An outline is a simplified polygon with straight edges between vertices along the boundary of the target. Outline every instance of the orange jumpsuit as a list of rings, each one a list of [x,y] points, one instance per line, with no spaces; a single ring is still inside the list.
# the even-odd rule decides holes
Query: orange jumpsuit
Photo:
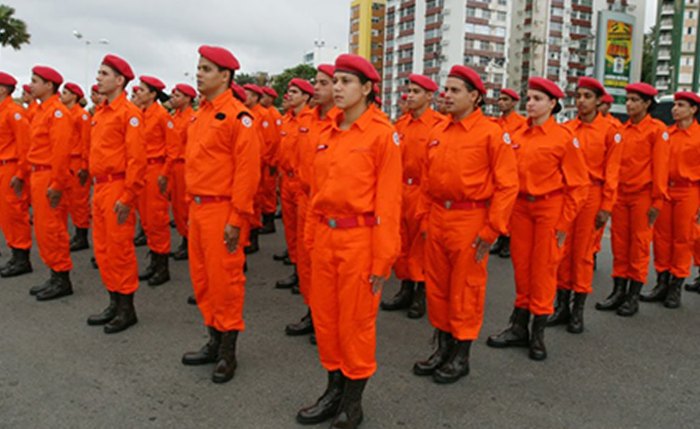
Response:
[[[522,128],[527,127],[527,118],[514,111],[506,116],[500,116],[494,120],[511,136],[513,135]]]
[[[338,119],[322,132],[314,161],[314,179],[312,183],[312,199],[308,222],[318,222],[312,237],[307,237],[312,259],[312,285],[309,296],[321,363],[329,371],[341,370],[344,376],[354,380],[368,378],[376,371],[376,317],[381,294],[373,294],[370,275],[389,276],[400,248],[401,166],[400,140],[392,125],[377,109],[370,108],[345,131],[338,127]]]
[[[665,201],[654,227],[653,241],[654,245],[654,263],[657,272],[670,271],[675,278],[689,278],[692,261],[694,230],[696,223],[700,194],[700,126],[694,119],[691,126],[685,130],[681,130],[675,125],[669,128],[670,146],[668,186],[669,200]]]
[[[476,249],[472,245],[477,236],[490,243],[506,231],[519,189],[516,160],[509,136],[478,109],[457,123],[449,119],[436,126],[427,138],[427,158],[423,172],[419,213],[427,231],[425,250],[426,293],[429,319],[432,325],[439,330],[451,333],[454,338],[461,341],[477,339],[482,325],[487,278],[488,251],[481,263],[475,260]]]
[[[276,165],[275,157],[279,147],[281,136],[282,116],[274,106],[267,108],[268,112],[267,118],[270,131],[270,141],[265,142],[266,145],[262,155],[263,163],[262,169],[263,173],[261,179],[262,193],[261,204],[263,213],[268,214],[276,213],[277,207],[277,174],[272,172]]]
[[[249,227],[254,215],[254,198],[260,180],[260,141],[249,113],[241,103],[235,101],[231,91],[226,91],[211,101],[203,100],[194,120],[188,130],[185,170],[185,180],[189,201],[189,267],[196,300],[203,317],[205,325],[223,332],[244,330],[243,311],[246,278],[243,272],[245,257],[243,250],[247,240]],[[240,228],[240,237],[237,251],[229,253],[223,239],[226,225]]]
[[[617,127],[598,113],[592,123],[585,123],[577,118],[563,124],[575,135],[585,160],[592,186],[589,187],[588,196],[581,210],[574,220],[568,233],[563,250],[563,255],[558,271],[558,288],[566,290],[572,290],[577,293],[590,294],[592,290],[594,263],[594,255],[597,244],[596,240],[603,228],[595,230],[595,218],[600,210],[611,212],[616,199],[622,148],[622,137]]]
[[[88,166],[88,156],[90,132],[90,118],[88,114],[77,102],[70,111],[74,124],[74,128],[71,140],[70,167],[70,185],[67,192],[68,204],[68,211],[75,227],[87,229],[90,224],[90,182],[88,181],[82,187],[77,175],[80,170],[87,170]]]
[[[394,267],[395,275],[401,280],[424,281],[424,255],[425,241],[421,235],[420,221],[417,217],[418,204],[420,197],[420,187],[423,167],[427,153],[428,136],[433,128],[446,118],[429,108],[418,118],[414,118],[411,114],[402,116],[395,125],[401,139],[401,144],[403,175],[401,222],[401,252]]]
[[[188,238],[188,204],[186,200],[185,177],[185,155],[187,140],[187,131],[195,116],[195,112],[191,106],[187,106],[183,109],[177,110],[172,119],[178,139],[177,151],[174,157],[171,173],[171,200],[173,216],[178,233],[184,238]]]
[[[173,163],[177,157],[180,141],[172,119],[163,106],[155,102],[144,111],[144,130],[147,160],[147,167],[145,177],[145,187],[139,196],[138,209],[142,225],[147,238],[149,250],[158,254],[169,254],[171,250],[171,238],[169,210],[169,202],[167,196],[162,194],[157,182],[160,176],[170,177]]]
[[[256,128],[260,132],[261,149],[260,147],[261,159],[261,179],[255,199],[255,220],[251,227],[256,228],[261,227],[261,217],[262,213],[271,213],[275,211],[274,207],[271,211],[264,211],[270,207],[265,207],[266,191],[264,179],[269,181],[270,173],[270,167],[274,154],[275,142],[279,140],[279,132],[271,119],[269,110],[264,107],[260,104],[256,104],[251,110]]]
[[[542,126],[531,125],[518,131],[512,138],[512,145],[517,157],[520,190],[511,219],[511,252],[515,274],[516,290],[515,307],[528,310],[536,317],[553,314],[553,301],[556,293],[557,269],[562,253],[556,238],[556,231],[567,232],[588,196],[589,176],[579,145],[570,131],[550,117]]]
[[[28,119],[28,120],[30,124],[38,109],[40,104],[35,101],[34,101],[28,105],[25,110],[26,115]]]
[[[296,265],[297,242],[298,236],[297,228],[298,222],[297,212],[298,214],[297,199],[302,187],[299,180],[295,175],[293,164],[299,137],[299,130],[308,123],[311,111],[308,107],[304,107],[298,115],[290,114],[284,118],[281,130],[281,139],[279,149],[277,153],[277,163],[281,178],[281,193],[282,211],[285,236],[290,260]]]
[[[30,140],[29,123],[22,108],[14,102],[12,98],[8,96],[0,104],[0,228],[4,234],[7,245],[11,248],[25,250],[30,249],[32,244],[31,229],[29,221],[29,190],[26,186],[19,198],[10,187],[10,181],[15,176],[21,179],[26,177],[27,165],[26,158]]]
[[[134,293],[139,286],[137,261],[133,240],[136,220],[134,211],[139,194],[143,188],[146,169],[146,156],[143,115],[139,109],[127,100],[127,96],[124,92],[109,104],[105,103],[93,115],[90,143],[89,166],[94,186],[92,209],[94,253],[103,283],[108,291],[128,295]],[[117,201],[127,205],[132,209],[126,221],[119,225],[114,210]]]
[[[67,108],[60,101],[59,96],[55,94],[40,104],[30,126],[30,145],[26,160],[31,170],[31,201],[35,217],[34,222],[35,233],[40,255],[46,266],[57,272],[66,272],[72,270],[73,265],[70,255],[67,225],[68,191],[70,184],[70,173],[69,169],[73,121]],[[51,208],[47,196],[47,189],[63,192],[57,208]]]
[[[613,277],[627,279],[645,284],[647,278],[652,236],[652,228],[648,222],[647,214],[651,206],[661,210],[667,195],[669,146],[666,125],[648,115],[639,124],[633,124],[629,119],[620,130],[624,141],[620,172],[620,182],[618,192],[618,199],[613,209],[612,220]]]

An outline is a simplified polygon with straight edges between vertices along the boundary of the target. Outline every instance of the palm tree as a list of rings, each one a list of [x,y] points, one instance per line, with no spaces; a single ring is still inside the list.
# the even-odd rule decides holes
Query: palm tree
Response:
[[[25,22],[14,17],[15,9],[5,5],[0,4],[0,47],[10,46],[15,50],[19,50],[23,44],[29,44],[31,36],[27,31],[27,26]]]

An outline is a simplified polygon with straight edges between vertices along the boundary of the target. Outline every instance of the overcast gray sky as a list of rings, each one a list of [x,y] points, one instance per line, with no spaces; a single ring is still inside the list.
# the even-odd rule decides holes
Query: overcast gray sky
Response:
[[[108,52],[118,54],[129,61],[137,75],[146,74],[158,76],[169,86],[185,81],[192,83],[197,57],[197,47],[203,43],[228,47],[238,58],[245,72],[266,71],[276,73],[301,62],[303,54],[314,48],[314,40],[322,38],[329,48],[338,46],[340,53],[347,50],[350,0],[117,0],[0,0],[16,9],[16,16],[27,22],[33,42],[19,51],[6,48],[0,52],[0,68],[14,75],[22,82],[28,82],[31,67],[37,64],[49,65],[59,70],[66,80],[85,86],[88,80],[92,85],[100,59]],[[90,40],[108,39],[110,45],[92,44],[87,51],[84,42],[73,37],[73,30],[77,30]],[[646,29],[653,23],[657,0],[648,0]]]

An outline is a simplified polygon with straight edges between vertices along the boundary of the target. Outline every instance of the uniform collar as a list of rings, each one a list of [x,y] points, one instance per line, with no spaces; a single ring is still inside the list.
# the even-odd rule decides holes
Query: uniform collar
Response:
[[[597,128],[607,121],[607,119],[603,117],[600,113],[596,113],[596,115],[591,123],[587,123],[583,121],[577,116],[573,121],[576,128],[587,127]]]
[[[102,108],[108,108],[106,109],[116,110],[122,106],[124,104],[128,102],[125,91],[122,91],[121,94],[110,103],[106,101],[102,103]]]
[[[557,123],[552,114],[542,125],[533,125],[531,119],[528,119],[528,132],[532,133],[537,131],[545,135],[549,134],[553,130],[557,124]]]
[[[8,95],[1,103],[0,101],[0,108],[5,108],[9,103],[13,103],[14,102],[11,96]]]
[[[48,109],[60,101],[58,94],[55,94],[50,97],[44,102],[43,102],[39,105],[39,109],[42,110]]]
[[[434,117],[434,113],[435,113],[433,110],[429,105],[420,117],[414,118],[412,114],[408,114],[409,122],[420,122],[426,125],[430,126],[431,121],[430,120]]]
[[[696,120],[694,119],[689,128],[685,129],[681,129],[675,124],[670,127],[669,128],[669,134],[673,134],[679,132],[679,133],[683,133],[687,135],[697,135],[697,134],[699,130],[700,126]]]
[[[350,128],[358,127],[361,132],[366,130],[370,123],[374,119],[375,112],[372,106],[368,106],[367,110],[352,124]],[[339,115],[335,119],[333,122],[333,128],[337,131],[342,131],[339,127],[339,122],[344,118],[344,112],[341,111]]]
[[[631,118],[624,124],[626,128],[634,128],[632,127],[641,128],[645,128],[647,125],[649,121],[650,123],[653,119],[651,115],[647,114],[638,124],[634,124],[631,119]]]
[[[446,121],[446,125],[444,129],[446,129],[452,126],[461,126],[465,131],[469,131],[475,125],[477,121],[484,117],[484,116],[480,108],[477,107],[474,111],[458,122],[454,122],[453,120]]]
[[[216,110],[220,110],[223,106],[227,104],[233,96],[232,91],[226,90],[220,94],[213,100],[210,101],[206,98],[203,103],[205,106],[209,105]]]

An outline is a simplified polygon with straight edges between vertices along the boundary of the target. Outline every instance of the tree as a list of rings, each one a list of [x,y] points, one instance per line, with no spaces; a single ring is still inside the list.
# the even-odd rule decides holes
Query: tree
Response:
[[[0,4],[0,47],[10,46],[15,50],[19,50],[21,45],[30,43],[31,36],[28,32],[26,23],[19,19],[13,17],[15,10],[14,8]]]
[[[252,75],[245,73],[237,73],[234,77],[234,79],[235,83],[241,86],[245,85],[246,84],[256,84],[257,82],[256,78]]]
[[[301,78],[309,81],[315,78],[317,71],[314,67],[304,64],[300,64],[296,66],[285,70],[280,74],[274,77],[273,80],[272,86],[280,96],[275,102],[278,107],[281,103],[281,96],[286,92],[289,82],[294,78]]]
[[[653,79],[654,73],[654,57],[656,46],[657,27],[655,24],[644,36],[643,51],[642,64],[641,81],[649,84],[654,85]]]

